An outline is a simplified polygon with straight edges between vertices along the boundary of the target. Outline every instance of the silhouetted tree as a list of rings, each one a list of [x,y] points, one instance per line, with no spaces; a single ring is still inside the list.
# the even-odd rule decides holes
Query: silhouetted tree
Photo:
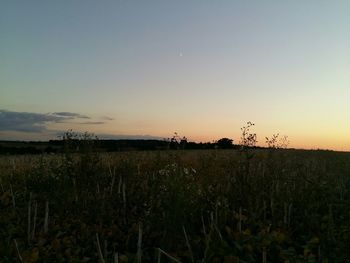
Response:
[[[233,140],[228,138],[222,138],[218,140],[217,143],[218,148],[223,149],[228,149],[233,148]]]

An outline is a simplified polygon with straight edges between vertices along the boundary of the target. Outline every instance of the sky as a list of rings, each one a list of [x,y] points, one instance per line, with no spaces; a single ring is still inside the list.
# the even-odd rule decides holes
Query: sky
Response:
[[[4,0],[0,5],[0,139],[43,140],[50,139],[69,129],[92,132],[103,137],[117,138],[121,137],[164,138],[171,137],[175,131],[193,141],[214,141],[226,136],[239,143],[241,128],[249,121],[255,123],[253,131],[257,133],[259,145],[264,145],[265,137],[274,134],[288,135],[291,147],[313,149],[319,148],[350,151],[350,1],[297,0],[283,1],[241,1],[158,0],[141,1],[125,0],[103,1],[87,0],[33,1]]]

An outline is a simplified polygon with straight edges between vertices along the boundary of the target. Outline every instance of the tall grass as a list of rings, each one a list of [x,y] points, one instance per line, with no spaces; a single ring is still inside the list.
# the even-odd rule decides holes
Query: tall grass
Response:
[[[252,150],[248,153],[234,150],[141,152],[106,154],[97,154],[89,151],[56,155],[0,157],[1,182],[0,201],[0,262],[61,262],[66,261],[81,262],[346,262],[350,257],[348,246],[350,239],[350,192],[350,154],[331,152],[270,149],[266,150]]]

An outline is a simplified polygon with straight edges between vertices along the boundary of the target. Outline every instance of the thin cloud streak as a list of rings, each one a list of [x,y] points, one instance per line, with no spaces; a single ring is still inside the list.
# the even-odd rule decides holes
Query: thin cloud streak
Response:
[[[80,122],[77,124],[92,125],[99,125],[104,124],[107,122],[99,121],[89,121],[85,122]]]
[[[61,116],[59,117],[64,117],[77,118],[90,119],[90,117],[88,116],[76,113],[68,112],[56,112],[52,113],[52,115]]]
[[[102,116],[101,119],[104,120],[111,121],[116,119],[106,116]]]
[[[91,121],[79,122],[79,119],[91,119],[91,117],[77,113],[69,112],[40,113],[7,111],[9,110],[0,109],[0,131],[13,132],[41,133],[48,133],[52,131],[47,128],[48,124],[59,123],[73,123],[87,125],[98,125],[105,124],[105,121]]]

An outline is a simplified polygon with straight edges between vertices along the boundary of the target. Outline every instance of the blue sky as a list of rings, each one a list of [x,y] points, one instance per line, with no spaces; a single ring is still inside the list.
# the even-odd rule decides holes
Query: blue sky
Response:
[[[350,78],[348,73],[350,68],[350,2],[346,1],[83,1],[14,1],[2,1],[0,9],[0,110],[1,138],[49,138],[55,132],[72,128],[78,131],[90,131],[98,134],[125,135],[147,135],[169,137],[175,131],[193,140],[201,141],[214,140],[226,136],[238,141],[241,127],[248,121],[255,122],[259,140],[263,143],[265,137],[277,132],[289,135],[292,147],[350,149],[350,126],[348,122],[350,115]],[[9,112],[51,115],[56,112],[68,112],[88,116],[89,122],[73,119],[57,122],[52,120],[40,122],[45,129],[29,131],[23,131],[9,124]]]

